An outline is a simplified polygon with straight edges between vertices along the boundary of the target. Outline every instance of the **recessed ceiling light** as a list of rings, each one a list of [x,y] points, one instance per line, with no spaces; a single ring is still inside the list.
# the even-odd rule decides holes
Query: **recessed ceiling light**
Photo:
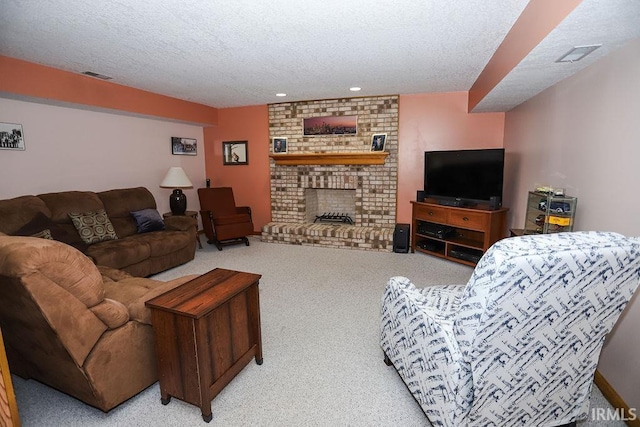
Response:
[[[286,93],[276,93],[276,96],[279,97],[283,97],[287,96]]]
[[[100,79],[104,80],[108,80],[112,79],[112,77],[104,75],[90,71],[85,71],[80,74],[82,74]]]
[[[580,60],[598,48],[602,46],[600,43],[596,45],[578,46],[574,47],[568,52],[556,61],[554,62],[575,62]]]
[[[352,91],[357,92],[355,91],[360,91],[361,89],[361,87],[354,87],[356,86],[352,87],[348,90]]]

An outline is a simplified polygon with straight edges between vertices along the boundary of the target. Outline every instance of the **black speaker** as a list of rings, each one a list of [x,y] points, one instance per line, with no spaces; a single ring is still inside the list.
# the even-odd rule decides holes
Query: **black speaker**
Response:
[[[393,237],[393,252],[400,253],[405,253],[409,252],[410,242],[410,224],[397,223],[395,227]]]
[[[497,196],[493,196],[491,197],[490,198],[489,205],[489,209],[491,210],[495,210],[500,209],[502,205],[501,202],[501,197]]]
[[[418,190],[416,200],[419,202],[423,202],[425,198],[425,192],[421,190]]]

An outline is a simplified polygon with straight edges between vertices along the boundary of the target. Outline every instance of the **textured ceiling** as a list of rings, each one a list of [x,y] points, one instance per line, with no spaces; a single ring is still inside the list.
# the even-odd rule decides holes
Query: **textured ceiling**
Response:
[[[320,2],[285,0],[188,1],[154,0],[144,1],[128,0],[93,2],[82,0],[0,0],[4,18],[0,30],[0,54],[73,72],[92,71],[111,76],[116,83],[221,108],[279,102],[356,96],[347,89],[352,86],[363,87],[357,95],[372,95],[468,91],[527,4],[529,0],[386,0],[327,0]],[[640,0],[586,0],[477,106],[476,111],[506,111],[589,63],[587,59],[600,57],[611,49],[603,47],[570,69],[552,63],[572,46],[591,43],[606,43],[608,38],[616,38],[617,45],[640,34]],[[277,92],[288,93],[286,98],[274,97]]]

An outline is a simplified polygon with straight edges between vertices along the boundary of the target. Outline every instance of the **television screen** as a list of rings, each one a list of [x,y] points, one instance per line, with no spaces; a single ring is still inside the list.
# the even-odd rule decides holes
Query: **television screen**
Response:
[[[504,149],[479,149],[475,150],[432,151],[425,152],[425,163],[424,188],[426,197],[442,200],[461,200],[470,204],[488,202],[491,197],[497,196],[502,198],[504,167]]]

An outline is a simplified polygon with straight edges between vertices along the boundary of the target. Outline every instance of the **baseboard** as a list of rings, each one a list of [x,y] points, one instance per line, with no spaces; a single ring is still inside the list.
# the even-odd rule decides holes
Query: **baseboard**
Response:
[[[630,408],[621,397],[597,369],[594,376],[594,382],[607,400],[614,408],[619,410],[623,414],[629,414]],[[636,417],[640,414],[636,414],[633,420],[626,420],[625,422],[628,426],[635,427],[640,427],[640,419]]]

